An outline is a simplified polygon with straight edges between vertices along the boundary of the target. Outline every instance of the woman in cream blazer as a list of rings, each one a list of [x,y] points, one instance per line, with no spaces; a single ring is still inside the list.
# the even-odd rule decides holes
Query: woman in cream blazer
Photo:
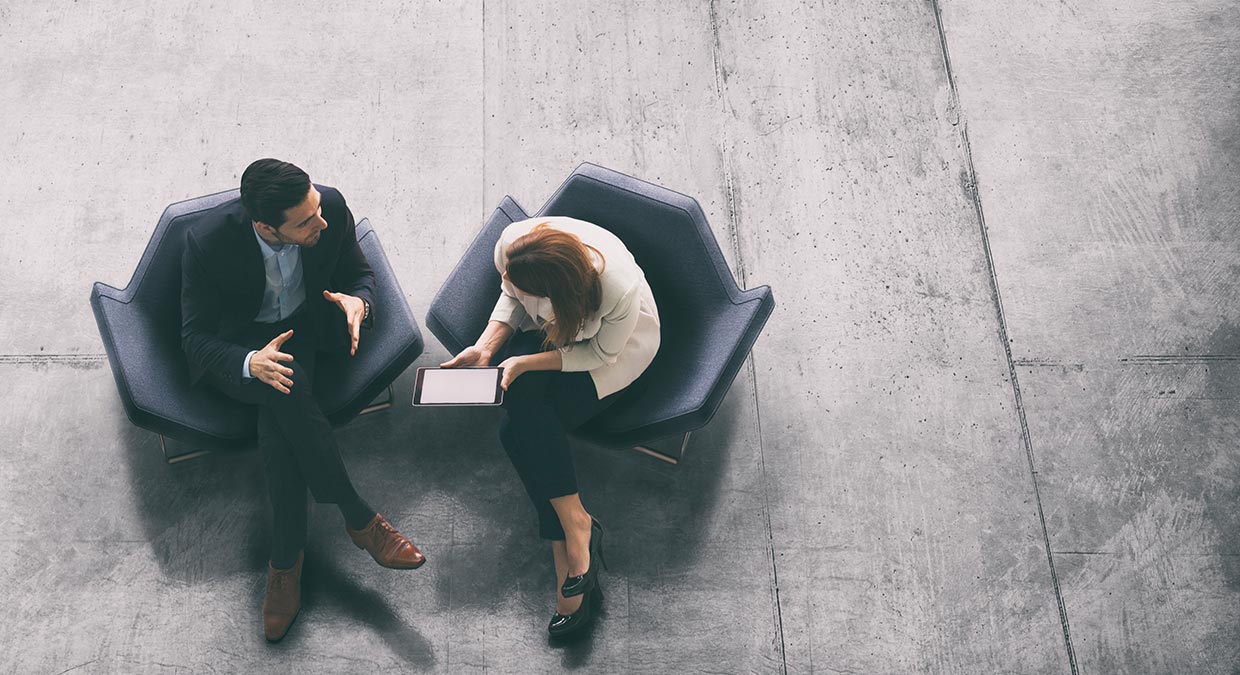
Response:
[[[602,548],[602,528],[582,506],[566,433],[600,413],[651,364],[660,345],[659,315],[644,274],[622,242],[615,235],[589,222],[555,215],[514,222],[503,231],[495,249],[495,265],[501,276],[500,294],[483,336],[443,367],[488,365],[500,361],[506,418],[501,422],[500,438],[536,509],[541,537],[551,541],[558,586],[556,610],[547,629],[553,637],[566,637],[590,625],[602,596],[597,577]]]

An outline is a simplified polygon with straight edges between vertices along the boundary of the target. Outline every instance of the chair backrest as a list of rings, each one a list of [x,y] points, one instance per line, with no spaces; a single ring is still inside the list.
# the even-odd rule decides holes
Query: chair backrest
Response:
[[[591,222],[610,231],[623,241],[645,273],[658,304],[665,335],[676,335],[703,325],[703,317],[714,315],[740,291],[729,269],[705,216],[697,202],[690,197],[587,162],[577,168],[537,214],[568,216]]]
[[[661,344],[655,360],[641,378],[642,386],[636,386],[590,425],[609,434],[640,435],[656,429],[678,431],[703,426],[714,412],[744,356],[735,352],[743,341],[747,325],[758,310],[754,292],[739,289],[699,203],[687,196],[590,163],[579,166],[540,210],[537,215],[564,215],[592,222],[612,232],[624,242],[642,268],[658,305],[661,324]]]
[[[239,188],[172,204],[165,209],[125,290],[131,301],[137,303],[141,313],[148,315],[159,327],[167,327],[179,338],[180,318],[181,263],[187,229],[208,211],[216,206],[239,196]]]

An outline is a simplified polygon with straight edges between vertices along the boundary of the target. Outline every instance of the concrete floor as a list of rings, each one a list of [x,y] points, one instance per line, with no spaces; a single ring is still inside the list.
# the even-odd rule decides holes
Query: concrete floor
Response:
[[[321,13],[272,3],[19,2],[0,5],[0,194],[9,240],[0,250],[0,526],[0,671],[18,673],[342,672],[917,673],[1230,673],[1240,671],[1240,459],[1240,190],[1240,5],[1230,0],[1102,2],[1063,0],[580,2],[362,2]],[[126,422],[86,299],[92,280],[124,285],[166,203],[235,186],[243,166],[261,155],[288,158],[345,193],[355,214],[372,218],[418,317],[483,218],[508,193],[533,210],[579,161],[594,161],[697,197],[743,285],[772,284],[780,304],[713,423],[695,437],[682,466],[586,445],[577,456],[586,502],[611,528],[607,611],[590,641],[557,650],[543,636],[552,601],[552,569],[520,487],[495,438],[495,411],[395,409],[360,419],[340,432],[357,485],[430,556],[417,573],[383,571],[350,545],[330,508],[314,512],[303,613],[285,642],[267,646],[260,625],[268,508],[255,451],[216,455],[168,467],[154,436]],[[417,365],[435,364],[447,354],[432,338]],[[409,375],[396,382],[398,399],[410,397]]]

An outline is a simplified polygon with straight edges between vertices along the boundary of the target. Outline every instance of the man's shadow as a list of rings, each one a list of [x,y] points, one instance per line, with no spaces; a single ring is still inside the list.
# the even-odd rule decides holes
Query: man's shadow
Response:
[[[392,652],[417,671],[430,670],[437,662],[431,642],[414,627],[405,623],[383,593],[360,583],[336,563],[333,555],[314,541],[308,544],[303,569],[302,592],[302,611],[304,615],[322,614],[324,609],[337,608],[357,622],[372,626]],[[293,630],[282,641],[272,647],[282,650],[295,650],[302,646],[304,632]],[[260,606],[266,588],[261,582],[255,585],[253,603]]]
[[[362,496],[427,552],[439,608],[489,611],[509,600],[522,607],[550,609],[554,579],[548,544],[538,539],[534,512],[497,436],[499,408],[412,408],[410,402],[416,364],[395,382],[393,408],[357,418],[335,432],[351,475]],[[572,443],[583,502],[607,527],[608,599],[601,621],[627,618],[627,586],[654,587],[664,575],[694,566],[718,504],[721,485],[734,463],[757,449],[732,442],[746,420],[753,420],[751,382],[744,368],[710,425],[694,433],[685,459],[677,467],[623,448],[605,447],[574,438]],[[261,578],[267,562],[271,518],[260,456],[253,444],[171,465],[164,463],[156,435],[132,427],[126,440],[128,469],[146,533],[165,578],[189,584],[238,576]],[[356,584],[325,554],[306,564],[306,607],[328,598],[378,628],[393,650],[415,666],[435,662],[430,645],[416,629],[405,626],[382,595]],[[564,644],[565,667],[587,663],[594,643],[587,639]],[[469,578],[492,593],[465,593],[452,581]],[[263,589],[260,582],[255,602],[256,619]],[[317,534],[312,521],[310,547],[313,551]]]
[[[250,608],[254,614],[253,631],[254,639],[261,640],[259,630],[270,539],[270,508],[260,454],[254,442],[229,448],[215,448],[204,456],[172,464],[165,463],[157,435],[128,425],[121,441],[132,490],[137,499],[141,524],[164,579],[188,585],[240,577],[253,582],[254,594]],[[429,641],[414,626],[406,625],[382,594],[358,584],[316,542],[313,527],[303,574],[303,613],[297,621],[307,620],[306,612],[322,606],[338,606],[359,621],[373,626],[394,652],[416,669],[431,668],[436,660]],[[294,630],[273,649],[296,644],[298,631]],[[123,416],[118,400],[115,414]]]

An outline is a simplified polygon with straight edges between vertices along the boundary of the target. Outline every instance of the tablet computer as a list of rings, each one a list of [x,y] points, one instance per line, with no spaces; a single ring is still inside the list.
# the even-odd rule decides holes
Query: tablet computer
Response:
[[[503,391],[501,387],[501,369],[497,367],[466,367],[450,368],[422,367],[417,370],[413,405],[423,406],[446,405],[450,406],[471,405],[491,406],[500,405],[503,399]]]

